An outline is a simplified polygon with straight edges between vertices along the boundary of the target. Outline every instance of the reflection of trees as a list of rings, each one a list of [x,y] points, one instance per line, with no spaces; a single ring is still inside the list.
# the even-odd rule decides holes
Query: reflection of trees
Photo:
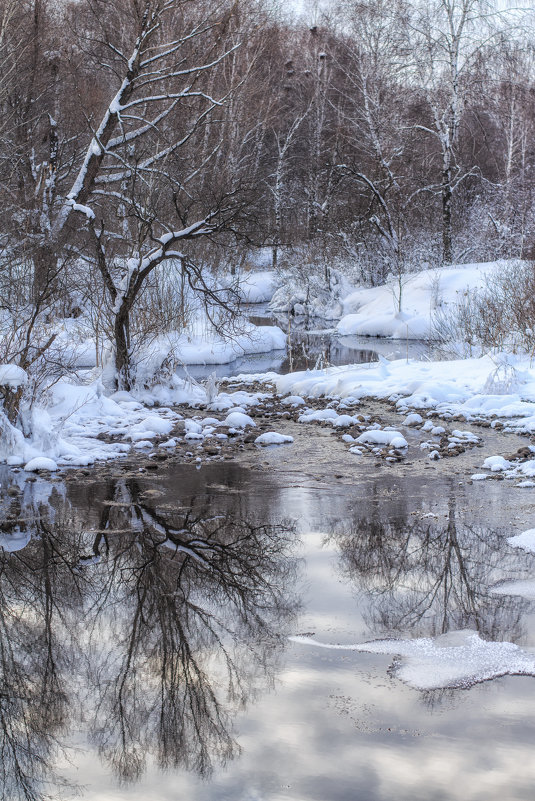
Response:
[[[207,775],[214,759],[223,762],[234,755],[236,746],[229,732],[229,711],[245,703],[254,684],[255,671],[269,672],[273,643],[285,617],[291,611],[285,589],[291,564],[285,557],[288,546],[287,529],[209,513],[193,504],[179,513],[172,508],[156,508],[141,498],[134,481],[118,487],[95,538],[95,550],[106,540],[109,547],[102,591],[108,610],[102,621],[110,628],[115,646],[100,664],[101,676],[106,676],[96,718],[95,738],[102,752],[123,779],[135,779],[143,769],[145,754],[158,742],[157,760],[162,767],[180,767]],[[132,501],[125,507],[125,495]]]
[[[66,670],[72,668],[73,650],[66,642],[68,634],[65,624],[68,616],[81,606],[82,579],[72,567],[72,552],[76,550],[74,536],[68,547],[59,536],[57,526],[52,525],[47,509],[42,505],[35,518],[29,518],[31,510],[17,501],[13,502],[2,522],[2,531],[8,531],[15,505],[20,516],[15,524],[19,535],[31,528],[32,539],[28,547],[12,553],[0,548],[0,784],[3,799],[41,799],[40,788],[43,782],[51,780],[50,767],[58,751],[59,738],[66,728],[69,709],[66,685]]]
[[[81,706],[98,750],[122,780],[134,780],[141,775],[148,755],[163,768],[184,768],[207,776],[214,762],[225,762],[238,751],[232,732],[233,715],[274,672],[285,623],[295,610],[288,589],[295,564],[289,557],[288,526],[264,525],[230,514],[218,515],[192,502],[188,508],[158,507],[139,492],[136,482],[129,479],[109,488],[109,500],[102,508],[97,531],[81,533],[58,512],[54,525],[44,513],[28,522],[35,536],[27,547],[12,553],[0,549],[0,731],[2,798],[38,799],[40,783],[48,778],[57,747],[67,734],[75,710]]]
[[[415,635],[435,636],[453,629],[474,628],[488,640],[517,639],[522,635],[521,618],[526,605],[521,599],[491,594],[488,589],[509,567],[519,574],[519,556],[504,547],[504,533],[481,526],[474,526],[458,519],[454,494],[451,494],[446,521],[412,518],[405,513],[393,518],[384,518],[383,505],[377,497],[373,500],[371,512],[367,517],[355,519],[349,531],[334,535],[341,551],[343,569],[347,577],[371,597],[365,621],[375,633],[410,633]]]

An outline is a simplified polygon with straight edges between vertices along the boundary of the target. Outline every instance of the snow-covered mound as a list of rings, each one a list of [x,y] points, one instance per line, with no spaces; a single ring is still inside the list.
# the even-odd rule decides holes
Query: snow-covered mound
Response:
[[[261,303],[270,301],[280,284],[280,279],[274,270],[263,270],[260,271],[246,273],[239,281],[238,290],[241,300],[247,303]]]
[[[21,368],[13,364],[0,364],[0,386],[7,386],[13,389],[15,389],[26,384],[28,379],[26,372]]]
[[[403,414],[416,410],[434,410],[447,420],[460,413],[467,420],[499,417],[505,424],[507,430],[525,433],[535,432],[535,366],[529,357],[501,353],[477,358],[446,361],[417,361],[401,359],[389,362],[384,358],[378,363],[339,366],[320,370],[310,370],[282,375],[274,373],[236,376],[243,382],[263,381],[274,385],[279,395],[303,398],[342,398],[346,404],[353,405],[363,398],[387,399],[395,402],[399,412]],[[304,411],[304,415],[313,414],[313,419],[326,421],[335,416],[330,409],[317,412]],[[535,461],[522,465],[524,476],[535,477]]]
[[[338,320],[343,312],[342,299],[353,291],[353,287],[343,275],[337,271],[331,270],[328,282],[322,270],[317,273],[317,267],[306,264],[302,270],[302,277],[294,271],[288,271],[282,274],[282,285],[274,294],[270,304],[272,312],[292,313],[298,316],[304,316],[313,317],[325,320]]]
[[[396,339],[433,339],[435,318],[439,312],[456,305],[466,292],[484,287],[487,276],[503,267],[503,262],[496,262],[469,264],[418,272],[402,278],[401,283],[396,279],[385,285],[355,291],[343,300],[343,316],[337,326],[338,333],[342,335],[389,337]]]
[[[138,356],[137,380],[141,383],[152,378],[170,355],[177,364],[190,365],[217,365],[229,363],[245,355],[266,353],[276,350],[286,349],[287,336],[278,326],[256,326],[249,324],[243,324],[238,332],[225,338],[215,333],[209,333],[194,335],[171,333],[157,337]]]

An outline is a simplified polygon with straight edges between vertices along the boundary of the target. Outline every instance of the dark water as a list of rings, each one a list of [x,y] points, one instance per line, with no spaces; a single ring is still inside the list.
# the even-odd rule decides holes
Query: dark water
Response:
[[[405,685],[389,672],[392,657],[309,648],[286,641],[287,633],[314,632],[319,640],[346,643],[386,636],[421,636],[470,627],[486,638],[535,646],[533,604],[519,597],[492,595],[488,587],[504,578],[534,576],[534,559],[506,545],[508,529],[497,527],[508,491],[505,481],[470,487],[424,475],[415,479],[370,476],[340,483],[304,474],[293,475],[220,463],[200,469],[185,465],[153,476],[131,474],[103,480],[25,483],[18,497],[6,470],[0,478],[0,730],[2,799],[79,797],[93,801],[124,799],[170,799],[259,801],[437,799],[531,799],[535,778],[531,749],[535,733],[535,679],[507,677],[463,690],[420,692]]]

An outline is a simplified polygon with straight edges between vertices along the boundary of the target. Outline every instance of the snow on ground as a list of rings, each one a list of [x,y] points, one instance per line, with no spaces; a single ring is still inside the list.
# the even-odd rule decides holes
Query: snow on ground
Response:
[[[244,355],[265,353],[286,348],[287,336],[278,326],[255,326],[243,323],[239,332],[224,338],[215,333],[204,333],[193,335],[175,333],[159,336],[139,354],[138,381],[150,380],[170,353],[177,362],[186,365],[210,365],[227,364]]]
[[[483,287],[487,276],[500,269],[504,262],[490,262],[464,265],[423,271],[402,277],[401,282],[395,277],[387,284],[372,288],[360,289],[347,296],[343,303],[343,316],[337,326],[338,333],[342,335],[352,335],[390,337],[396,339],[433,339],[434,319],[438,313],[457,304],[466,292]]]
[[[304,398],[339,398],[354,403],[363,398],[387,399],[395,402],[399,412],[405,415],[413,411],[433,410],[447,420],[460,413],[469,421],[496,417],[505,422],[507,430],[528,433],[535,432],[535,364],[527,357],[498,354],[478,358],[431,362],[427,361],[399,360],[328,368],[321,370],[309,370],[283,375],[274,374],[241,375],[236,378],[247,384],[257,380],[272,383],[280,395],[298,396]]]
[[[529,600],[535,600],[535,579],[529,579],[525,580],[517,580],[505,581],[490,588],[490,592],[493,594],[508,596],[507,595],[521,596]]]
[[[280,284],[280,279],[274,270],[264,270],[246,273],[239,279],[238,290],[239,294],[243,302],[250,303],[261,303],[270,301]]]
[[[356,439],[357,443],[370,443],[380,445],[386,445],[395,448],[404,448],[408,446],[407,442],[400,432],[392,430],[371,430],[363,433]]]
[[[381,654],[390,654],[399,658],[394,662],[392,672],[400,679],[418,690],[429,690],[445,688],[468,688],[478,683],[506,675],[526,675],[535,676],[535,649],[523,649],[511,642],[493,642],[482,640],[474,630],[450,631],[435,638],[422,638],[410,640],[379,640],[353,645],[337,645],[318,642],[309,637],[296,636],[289,639],[295,642],[318,647]]]
[[[527,552],[535,553],[535,529],[531,529],[525,531],[518,535],[508,538],[507,541],[511,546],[519,548]]]
[[[276,432],[266,432],[254,440],[255,444],[264,446],[286,444],[292,443],[294,441],[292,436],[286,435]]]
[[[137,392],[117,392],[107,397],[99,380],[90,385],[76,386],[64,380],[57,383],[50,391],[50,406],[46,409],[36,407],[31,414],[32,436],[25,439],[21,432],[10,425],[5,417],[0,417],[3,428],[0,432],[0,460],[14,466],[22,466],[26,472],[53,471],[61,467],[90,465],[97,461],[117,458],[129,452],[132,447],[139,450],[152,449],[157,443],[169,448],[175,447],[182,437],[170,436],[178,422],[184,427],[183,441],[201,442],[208,438],[221,439],[228,435],[217,430],[222,426],[230,427],[231,431],[256,426],[246,410],[260,403],[267,393],[242,391],[217,393],[212,399],[208,397],[206,388],[194,381],[182,380],[175,376],[167,386],[159,386]],[[168,407],[179,402],[194,407],[202,404],[212,411],[222,413],[219,418],[210,416],[182,422],[182,416]]]

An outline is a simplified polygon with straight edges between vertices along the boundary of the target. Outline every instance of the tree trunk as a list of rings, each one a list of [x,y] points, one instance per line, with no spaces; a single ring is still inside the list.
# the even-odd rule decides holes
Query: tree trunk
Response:
[[[452,190],[450,170],[446,170],[443,174],[442,193],[442,228],[443,250],[443,264],[452,264],[453,258],[453,247],[452,242],[453,238],[452,231]]]
[[[49,292],[51,281],[56,272],[56,258],[52,247],[45,244],[39,248],[33,260],[33,301],[36,306],[40,306]]]
[[[114,325],[115,349],[115,365],[116,373],[115,382],[118,390],[130,391],[132,384],[130,352],[130,342],[129,319],[131,306],[125,299],[116,314]]]

